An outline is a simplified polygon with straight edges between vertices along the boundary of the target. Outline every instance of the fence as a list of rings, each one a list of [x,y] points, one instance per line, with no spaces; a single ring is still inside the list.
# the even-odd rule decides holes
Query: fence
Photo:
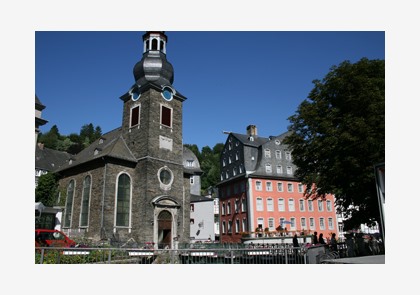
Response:
[[[259,247],[237,248],[226,248],[222,247],[216,248],[209,247],[199,248],[169,249],[150,249],[128,248],[46,248],[39,247],[35,249],[35,263],[38,264],[308,264],[308,254],[305,248],[281,247]]]

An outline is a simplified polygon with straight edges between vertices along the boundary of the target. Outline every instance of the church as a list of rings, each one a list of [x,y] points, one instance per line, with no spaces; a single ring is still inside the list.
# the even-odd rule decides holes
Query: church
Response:
[[[150,31],[143,35],[143,56],[133,67],[134,82],[120,98],[122,102],[122,126],[104,134],[97,140],[78,154],[71,157],[66,164],[54,171],[59,175],[60,204],[64,206],[61,228],[72,237],[85,237],[93,241],[108,240],[119,242],[134,241],[139,244],[152,243],[158,248],[175,248],[178,243],[188,243],[190,236],[190,204],[192,179],[199,176],[201,172],[199,166],[189,165],[191,160],[184,157],[182,129],[182,108],[186,97],[173,87],[174,73],[173,65],[166,59],[167,42],[168,38],[164,32]]]

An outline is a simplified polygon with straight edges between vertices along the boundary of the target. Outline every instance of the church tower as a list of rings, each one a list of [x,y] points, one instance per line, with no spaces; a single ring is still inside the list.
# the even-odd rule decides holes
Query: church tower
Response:
[[[138,236],[147,235],[146,240],[152,240],[159,245],[173,245],[175,241],[188,242],[189,236],[189,194],[188,179],[184,178],[183,159],[182,118],[182,104],[186,98],[177,91],[172,84],[174,80],[174,71],[172,66],[166,58],[166,48],[168,39],[164,32],[146,32],[143,36],[143,55],[141,60],[135,64],[133,71],[135,82],[124,95],[120,97],[123,102],[123,113],[121,135],[129,149],[137,160],[133,182],[132,202],[133,214],[133,232],[137,223],[142,231]]]
[[[55,171],[60,175],[60,191],[64,192],[60,200],[64,209],[63,216],[62,229],[72,237],[79,235],[96,240],[108,240],[117,243],[133,240],[140,244],[151,243],[160,248],[168,247],[176,248],[178,243],[188,243],[190,235],[190,176],[196,172],[184,170],[183,161],[182,119],[182,105],[186,98],[173,86],[174,72],[172,65],[166,60],[166,47],[168,39],[164,32],[146,32],[143,36],[143,54],[141,60],[133,66],[134,84],[119,98],[123,101],[122,122],[121,127],[104,134],[97,140]]]

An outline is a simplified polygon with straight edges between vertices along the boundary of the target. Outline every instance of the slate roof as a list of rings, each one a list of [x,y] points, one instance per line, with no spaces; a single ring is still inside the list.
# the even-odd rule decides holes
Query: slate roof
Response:
[[[120,127],[104,134],[98,139],[86,148],[76,155],[68,155],[64,162],[58,168],[57,166],[54,172],[62,171],[103,157],[108,157],[127,161],[137,163],[137,160],[127,145],[122,136],[122,129]],[[203,172],[200,168],[198,160],[194,153],[188,148],[184,147],[183,151],[184,173],[197,175],[201,175]],[[186,167],[186,161],[190,158],[194,160],[197,166],[193,167]],[[70,159],[73,160],[71,164],[67,163]]]
[[[183,149],[183,159],[184,173],[188,174],[197,175],[201,175],[203,172],[200,167],[200,164],[197,157],[196,156],[190,149],[184,146]],[[192,160],[194,161],[194,165],[193,167],[189,167],[187,166],[187,162],[188,160]]]
[[[224,148],[221,160],[223,161],[221,172],[223,178],[218,185],[244,177],[270,178],[275,179],[295,179],[294,173],[297,169],[292,160],[287,160],[283,152],[290,151],[288,145],[283,143],[284,138],[291,133],[288,131],[276,136],[262,137],[257,135],[243,134],[230,132]],[[274,152],[280,150],[283,155],[281,158],[277,159]],[[267,148],[272,153],[270,157],[265,157],[264,152]],[[282,166],[282,173],[276,172],[277,166]],[[271,172],[266,172],[266,165],[271,165]],[[292,167],[292,174],[287,174],[287,167]],[[234,142],[239,141],[239,146]],[[228,146],[231,141],[232,145]],[[275,143],[280,140],[280,143]]]
[[[251,136],[253,137],[253,141],[250,140],[250,136],[246,134],[232,133],[231,132],[232,136],[234,136],[235,137],[245,145],[254,147],[258,147],[268,141],[268,138],[257,136]]]
[[[214,201],[214,199],[204,196],[202,196],[191,194],[191,200],[190,198],[191,203],[203,202]]]
[[[37,96],[36,94],[35,96],[35,109],[39,110],[43,110],[45,107],[41,102]]]
[[[71,156],[69,153],[55,150],[47,148],[42,148],[38,145],[36,145],[35,156],[35,168],[40,169],[46,171],[53,171],[67,163]]]
[[[85,163],[92,161],[96,159],[104,157],[108,157],[125,160],[136,163],[138,161],[131,152],[121,134],[121,127],[120,127],[102,135],[101,137],[95,141],[89,146],[76,155],[71,157],[72,163],[58,169],[54,172],[57,172]]]

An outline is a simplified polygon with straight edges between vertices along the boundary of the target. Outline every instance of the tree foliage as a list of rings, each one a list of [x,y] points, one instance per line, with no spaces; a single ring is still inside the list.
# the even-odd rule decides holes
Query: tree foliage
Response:
[[[337,208],[345,217],[345,229],[357,228],[362,223],[370,224],[374,221],[380,222],[374,170],[374,165],[385,161],[385,60],[369,60],[365,58],[353,64],[347,61],[331,68],[329,73],[321,80],[313,81],[314,87],[306,100],[302,102],[293,116],[289,117],[291,134],[285,141],[292,149],[293,160],[297,167],[296,175],[302,183],[307,184],[306,197],[316,199],[331,193],[335,195]]]
[[[38,180],[38,184],[35,190],[35,202],[41,202],[46,206],[52,207],[52,206],[56,205],[58,189],[58,182],[56,174],[49,172],[51,173],[44,174],[40,176]]]
[[[201,179],[202,194],[207,194],[207,189],[216,185],[220,180],[220,156],[223,149],[224,145],[223,143],[217,143],[213,148],[213,149],[208,146],[204,146],[200,151],[197,146],[198,145],[185,144],[197,157],[200,163],[200,167],[203,172]]]
[[[67,152],[71,154],[76,154],[88,146],[102,135],[102,131],[100,126],[94,127],[92,123],[86,124],[81,127],[79,134],[72,133],[67,136],[60,134],[57,126],[55,124],[47,133],[38,135],[38,142],[43,143],[45,147],[56,150],[63,151]]]

